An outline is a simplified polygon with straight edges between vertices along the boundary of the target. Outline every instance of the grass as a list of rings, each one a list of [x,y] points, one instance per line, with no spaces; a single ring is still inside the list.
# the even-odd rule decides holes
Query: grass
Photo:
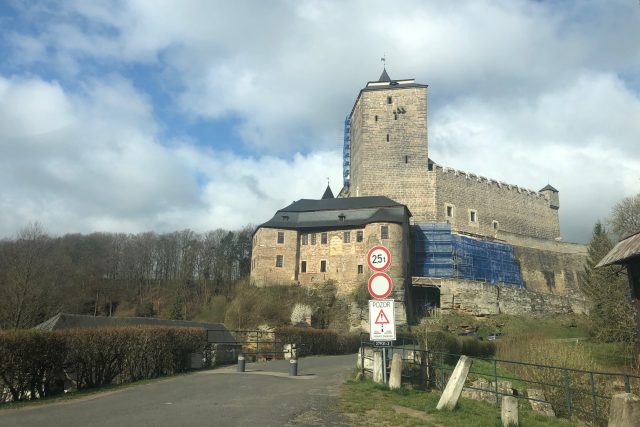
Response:
[[[463,398],[459,400],[456,410],[449,412],[435,410],[440,397],[440,393],[403,388],[396,391],[389,390],[386,386],[378,385],[369,380],[359,381],[350,380],[342,386],[341,401],[341,410],[353,426],[367,425],[396,426],[425,426],[436,427],[440,426],[463,427],[480,427],[501,426],[500,415],[500,410],[491,404]],[[520,426],[525,427],[552,426],[569,426],[568,422],[534,413],[526,408],[527,404],[520,402]]]

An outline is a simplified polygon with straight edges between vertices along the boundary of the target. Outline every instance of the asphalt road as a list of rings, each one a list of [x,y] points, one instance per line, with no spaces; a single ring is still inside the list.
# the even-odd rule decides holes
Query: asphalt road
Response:
[[[89,426],[307,426],[315,425],[340,426],[348,424],[338,413],[337,403],[341,384],[355,366],[356,355],[341,356],[317,356],[300,358],[298,377],[288,377],[288,361],[277,361],[258,363],[249,363],[245,373],[237,373],[235,365],[219,369],[199,372],[111,392],[103,393],[63,402],[0,411],[0,426],[46,426],[50,427]]]

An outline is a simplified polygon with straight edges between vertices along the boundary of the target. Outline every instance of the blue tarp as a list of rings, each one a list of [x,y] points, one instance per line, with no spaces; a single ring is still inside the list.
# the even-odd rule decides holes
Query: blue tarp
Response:
[[[420,276],[450,278],[457,278],[484,281],[490,283],[500,283],[524,287],[519,267],[515,259],[512,246],[504,243],[476,239],[462,235],[452,234],[450,225],[445,223],[421,223],[413,226],[414,240],[414,276]]]

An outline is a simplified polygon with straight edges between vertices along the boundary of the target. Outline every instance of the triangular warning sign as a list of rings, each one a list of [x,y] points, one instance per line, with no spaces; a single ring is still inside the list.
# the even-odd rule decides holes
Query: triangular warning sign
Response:
[[[387,317],[382,309],[381,309],[377,317],[376,316],[375,324],[388,324],[390,323]]]

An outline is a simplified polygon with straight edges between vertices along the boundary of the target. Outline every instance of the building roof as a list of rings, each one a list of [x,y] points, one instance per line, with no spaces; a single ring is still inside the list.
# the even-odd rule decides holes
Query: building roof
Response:
[[[57,315],[34,327],[34,329],[47,330],[47,331],[107,327],[138,326],[145,325],[151,326],[188,327],[192,327],[218,331],[221,335],[221,341],[235,342],[235,340],[224,325],[220,323],[208,323],[179,320],[173,320],[139,317],[111,317],[58,313]]]
[[[596,266],[596,268],[616,264],[626,264],[633,260],[640,262],[640,231],[639,231],[629,236],[616,244],[612,249]]]
[[[387,67],[383,68],[383,71],[378,81],[381,82],[390,82],[391,80],[387,72],[386,73],[386,68]]]
[[[560,192],[552,186],[548,184],[545,187],[538,191],[540,192],[547,191],[551,191],[556,193]]]
[[[259,226],[263,228],[298,229],[338,228],[361,227],[367,224],[377,222],[402,223],[407,222],[411,215],[407,207],[384,196],[372,196],[368,197],[356,197],[313,200],[314,199],[301,199],[284,208],[278,210],[272,219]]]
[[[335,198],[333,193],[331,189],[329,183],[321,199],[333,199]]]

